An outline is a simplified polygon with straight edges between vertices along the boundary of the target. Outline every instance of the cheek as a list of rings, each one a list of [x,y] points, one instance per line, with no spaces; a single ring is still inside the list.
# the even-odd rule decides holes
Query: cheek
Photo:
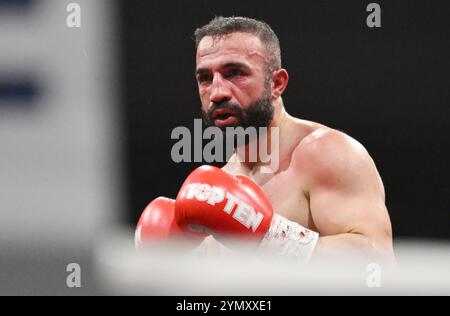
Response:
[[[202,99],[204,98],[207,91],[199,85],[197,86],[198,88],[198,90],[200,98]]]
[[[202,105],[202,109],[204,109],[205,111],[209,104],[209,94],[207,90],[208,89],[205,89],[199,88],[199,94]]]
[[[207,97],[206,96],[208,91],[209,90],[200,86],[198,87],[199,91],[199,94],[201,98]]]
[[[264,86],[262,86],[258,83],[254,82],[250,82],[246,81],[248,82],[243,82],[237,85],[235,90],[234,93],[235,96],[240,99],[245,99],[245,101],[254,101],[255,99],[260,97],[264,90]]]

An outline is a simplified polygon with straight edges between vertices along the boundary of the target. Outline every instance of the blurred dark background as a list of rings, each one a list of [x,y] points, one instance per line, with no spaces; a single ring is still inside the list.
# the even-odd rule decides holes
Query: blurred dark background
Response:
[[[366,7],[371,1],[252,1],[150,1],[122,0],[120,4],[123,101],[123,114],[125,118],[125,136],[128,213],[123,214],[129,224],[134,225],[147,202],[160,195],[175,197],[182,182],[191,170],[201,164],[175,163],[170,159],[171,148],[176,141],[170,138],[172,129],[178,126],[192,127],[194,118],[200,118],[200,106],[194,74],[195,64],[195,49],[192,37],[195,28],[205,24],[216,15],[243,15],[263,20],[270,24],[280,38],[282,51],[283,65],[290,73],[290,84],[284,95],[285,107],[290,114],[300,118],[315,121],[346,132],[361,142],[368,150],[374,159],[385,184],[387,203],[393,225],[395,237],[450,238],[450,186],[449,182],[450,134],[449,73],[450,3],[446,1],[380,1],[382,28],[366,27]]]

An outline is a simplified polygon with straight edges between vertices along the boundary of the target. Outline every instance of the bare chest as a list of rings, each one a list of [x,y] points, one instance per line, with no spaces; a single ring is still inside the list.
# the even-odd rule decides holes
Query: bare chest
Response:
[[[298,223],[303,226],[311,229],[315,229],[311,214],[309,205],[309,201],[305,193],[305,186],[300,175],[296,174],[289,168],[275,174],[256,174],[250,177],[253,181],[257,183],[264,192],[271,203],[273,208],[276,213],[285,217],[290,220]]]

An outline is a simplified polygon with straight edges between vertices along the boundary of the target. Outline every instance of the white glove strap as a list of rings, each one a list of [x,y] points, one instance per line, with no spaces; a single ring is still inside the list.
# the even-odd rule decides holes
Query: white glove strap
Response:
[[[284,256],[292,256],[301,261],[306,262],[310,260],[319,237],[319,234],[306,228],[279,215],[275,214],[272,220],[271,225],[260,245],[262,249],[273,251],[277,254]]]

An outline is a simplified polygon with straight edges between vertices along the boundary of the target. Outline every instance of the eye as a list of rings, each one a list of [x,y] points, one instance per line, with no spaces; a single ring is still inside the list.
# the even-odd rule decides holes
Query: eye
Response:
[[[197,81],[201,84],[207,83],[212,81],[212,79],[211,75],[207,74],[201,74],[197,76]]]
[[[227,77],[231,77],[244,76],[245,74],[244,72],[239,69],[233,69],[228,72]]]

